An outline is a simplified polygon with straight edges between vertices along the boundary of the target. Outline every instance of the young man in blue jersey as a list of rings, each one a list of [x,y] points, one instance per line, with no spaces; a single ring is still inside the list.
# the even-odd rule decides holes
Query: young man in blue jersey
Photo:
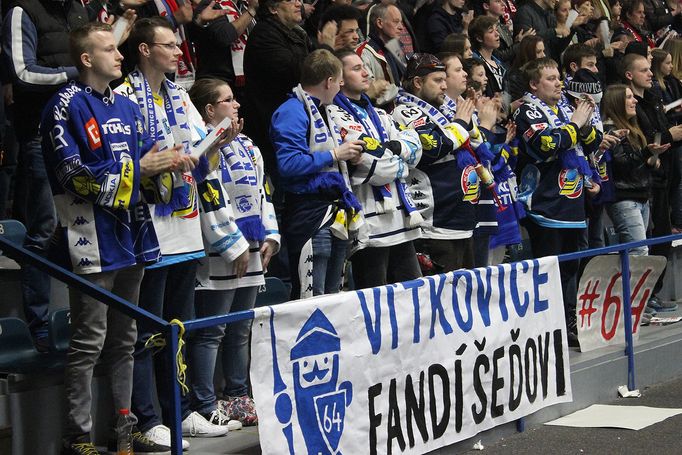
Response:
[[[565,103],[560,102],[562,94],[562,84],[556,62],[548,57],[530,62],[524,69],[524,76],[528,83],[528,90],[523,97],[523,103],[514,115],[521,147],[517,169],[521,175],[519,192],[525,195],[528,216],[525,225],[529,233],[534,257],[541,257],[577,251],[580,239],[586,226],[585,193],[596,195],[600,189],[598,184],[591,180],[592,171],[585,156],[597,150],[602,140],[602,133],[590,123],[595,106],[594,101],[589,97],[582,98],[575,109]],[[578,261],[565,261],[560,264],[564,305],[569,331],[569,344],[576,345],[576,313]]]
[[[342,63],[328,50],[316,50],[307,56],[302,66],[301,83],[293,89],[293,95],[277,109],[272,118],[270,134],[275,151],[282,185],[285,193],[285,208],[282,225],[287,242],[292,278],[292,299],[339,292],[341,286],[349,233],[355,230],[361,206],[351,191],[348,179],[347,162],[358,162],[364,141],[352,140],[341,144],[331,131],[327,116],[326,106],[331,104],[339,91],[342,75]]]
[[[59,223],[60,245],[69,261],[68,267],[88,280],[133,303],[137,303],[144,264],[158,259],[160,250],[145,201],[161,201],[170,199],[172,187],[169,171],[193,165],[174,148],[160,152],[143,128],[143,119],[135,104],[111,91],[108,84],[121,76],[122,55],[118,52],[110,26],[98,23],[91,23],[70,33],[70,50],[80,74],[79,81],[62,88],[48,103],[43,113],[41,129],[47,171],[54,197]],[[65,383],[67,405],[63,454],[98,454],[90,440],[91,425],[91,383],[94,367],[99,358],[108,370],[115,409],[130,408],[133,364],[132,354],[136,336],[136,323],[132,319],[73,288],[70,292],[72,336],[68,352]],[[134,431],[135,452],[142,453],[163,450]],[[112,438],[110,449],[117,442]]]

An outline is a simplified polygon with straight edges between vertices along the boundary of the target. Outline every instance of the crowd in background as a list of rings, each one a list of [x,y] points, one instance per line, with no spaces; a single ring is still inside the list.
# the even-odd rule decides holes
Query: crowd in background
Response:
[[[620,243],[682,232],[682,31],[682,0],[321,0],[309,3],[298,0],[16,0],[3,2],[0,125],[0,218],[17,218],[27,226],[25,246],[168,320],[210,316],[253,308],[266,273],[291,284],[291,299],[377,286],[459,269],[493,265],[521,257],[523,240],[528,238],[533,258],[604,246],[607,215]],[[165,382],[153,378],[173,375],[163,355],[152,356],[153,332],[124,318],[118,320],[90,298],[72,290],[70,297],[74,330],[69,353],[64,453],[90,453],[89,394],[83,399],[96,360],[110,351],[116,406],[131,408],[136,418],[136,452],[168,450],[170,409]],[[190,391],[182,397],[183,435],[190,437],[220,436],[258,421],[248,387],[248,347],[250,320],[197,331],[187,345]],[[46,350],[50,281],[45,273],[26,264],[22,268],[23,309],[37,348]],[[580,262],[560,264],[569,343],[577,344],[575,308]],[[658,311],[674,311],[677,306],[659,299],[663,275],[654,288],[643,323]],[[670,243],[632,249],[632,255],[670,255]],[[225,386],[217,392],[212,380],[220,352]],[[219,126],[225,131],[201,153],[192,153],[208,143]],[[153,405],[156,390],[162,413]]]

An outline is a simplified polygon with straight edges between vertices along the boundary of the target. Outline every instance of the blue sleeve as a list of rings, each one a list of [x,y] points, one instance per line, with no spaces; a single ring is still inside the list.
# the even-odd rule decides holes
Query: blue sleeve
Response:
[[[118,209],[129,209],[139,201],[140,172],[139,161],[134,156],[119,161],[112,159],[92,159],[97,153],[102,154],[102,145],[92,145],[93,135],[101,142],[99,128],[91,113],[83,113],[77,106],[72,103],[66,106],[51,104],[44,110],[41,123],[42,147],[46,166],[54,172],[56,183],[65,190],[97,205]],[[68,118],[61,113],[62,109],[69,110]],[[59,103],[58,97],[54,97],[55,103]]]
[[[33,89],[52,89],[78,77],[78,71],[74,66],[53,68],[42,66],[37,63],[36,51],[38,38],[35,26],[21,7],[15,7],[10,10],[5,19],[2,32],[2,51],[6,56],[12,81]]]
[[[309,119],[301,103],[297,100],[291,100],[286,102],[273,114],[270,133],[277,159],[279,173],[282,177],[289,178],[316,174],[325,168],[333,165],[333,155],[331,151],[311,153],[308,144],[308,133]]]

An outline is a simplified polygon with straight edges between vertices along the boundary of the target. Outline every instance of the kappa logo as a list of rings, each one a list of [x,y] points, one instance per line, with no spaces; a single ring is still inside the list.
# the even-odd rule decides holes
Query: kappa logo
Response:
[[[80,226],[85,224],[89,224],[89,220],[88,222],[83,216],[77,216],[74,221],[72,225],[73,226]]]
[[[581,196],[583,188],[583,179],[581,174],[575,169],[564,169],[559,173],[558,178],[559,194],[570,199],[575,199]]]
[[[473,166],[469,165],[462,171],[461,184],[462,191],[464,195],[463,200],[471,203],[472,204],[477,204],[480,197],[480,188],[478,176]]]
[[[90,241],[85,237],[80,237],[76,243],[75,242],[74,246],[83,246],[90,245],[93,243]]]
[[[341,339],[332,324],[320,309],[316,309],[302,327],[290,352],[290,359],[292,377],[287,381],[290,385],[288,390],[277,366],[273,370],[275,378],[274,384],[275,412],[282,425],[282,431],[291,448],[293,443],[292,424],[296,425],[306,445],[307,453],[330,455],[340,454],[340,444],[344,428],[345,412],[352,402],[353,386],[350,381],[343,381],[340,375],[340,357]],[[273,332],[271,343],[273,352],[276,356],[276,339]],[[296,410],[295,416],[293,412],[294,405]]]
[[[81,258],[78,264],[78,266],[84,267],[87,266],[93,265],[93,262],[91,261],[87,258]]]
[[[86,132],[88,139],[89,146],[93,150],[97,149],[101,147],[101,137],[98,125],[94,117],[86,122],[85,127]]]

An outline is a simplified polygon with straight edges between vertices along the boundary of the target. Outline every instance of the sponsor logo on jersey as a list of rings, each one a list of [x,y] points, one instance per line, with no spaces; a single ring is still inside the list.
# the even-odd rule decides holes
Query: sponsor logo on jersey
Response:
[[[91,118],[86,122],[85,127],[86,133],[88,138],[88,142],[91,149],[94,150],[101,147],[101,137],[98,125],[95,119]]]
[[[104,135],[120,133],[120,134],[131,135],[131,126],[122,122],[119,118],[113,118],[104,123],[101,125],[102,131]]]
[[[115,152],[128,152],[130,151],[128,142],[114,142],[110,144],[111,150]]]
[[[581,196],[583,188],[583,179],[581,174],[575,169],[564,169],[559,173],[558,178],[559,194],[570,199],[575,199]]]
[[[463,201],[469,202],[472,204],[477,204],[480,196],[480,190],[479,179],[474,167],[474,166],[469,165],[462,171],[461,182],[461,186],[463,194]]]

